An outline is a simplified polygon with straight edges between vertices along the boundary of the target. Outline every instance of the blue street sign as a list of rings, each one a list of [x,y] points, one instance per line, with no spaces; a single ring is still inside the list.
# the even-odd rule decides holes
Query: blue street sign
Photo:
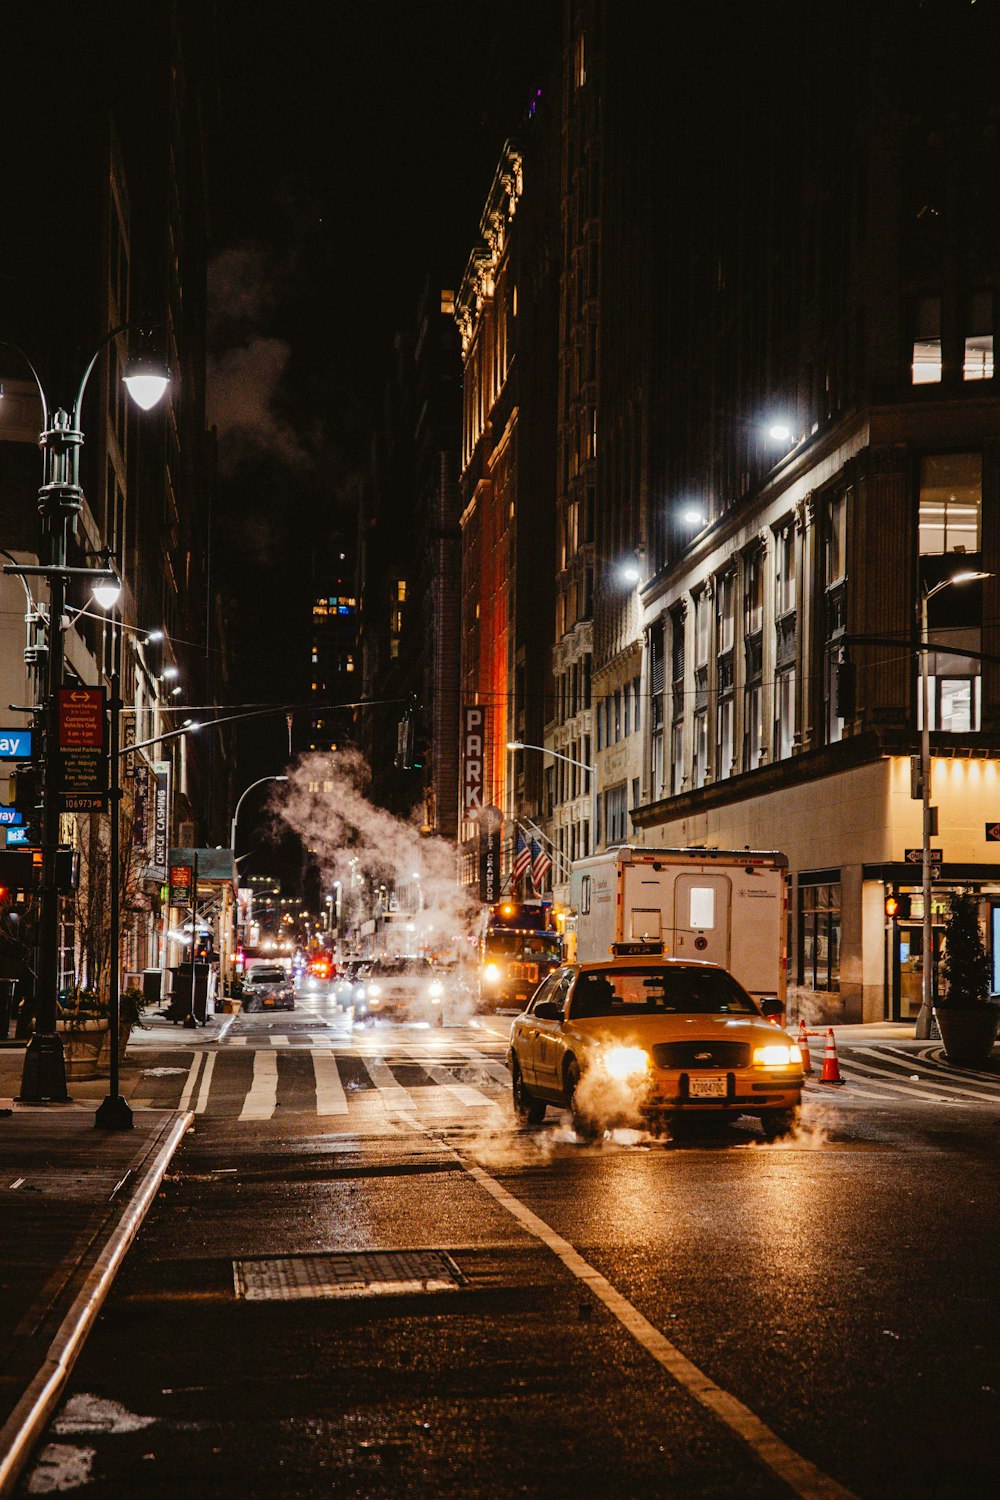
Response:
[[[27,760],[31,758],[32,752],[32,730],[20,728],[0,728],[0,760]]]
[[[23,823],[23,815],[19,810],[13,807],[0,805],[0,827],[4,826],[9,827],[20,827]]]
[[[27,845],[29,842],[29,830],[23,827],[17,828],[12,828],[8,827],[6,834],[6,842],[8,847],[19,845]]]

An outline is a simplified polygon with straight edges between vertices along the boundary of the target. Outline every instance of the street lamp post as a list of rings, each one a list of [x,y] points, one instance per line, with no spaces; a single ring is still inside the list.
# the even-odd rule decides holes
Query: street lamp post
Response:
[[[915,1039],[926,1040],[931,1036],[934,957],[933,951],[931,838],[932,832],[930,734],[929,653],[928,603],[930,599],[949,586],[989,578],[991,573],[969,570],[960,572],[921,591],[920,609],[921,735],[922,860],[922,891],[923,895],[922,936],[921,1003],[915,1025]]]
[[[290,779],[287,775],[270,775],[259,778],[245,788],[237,800],[231,822],[230,845],[234,861],[236,863],[236,844],[237,822],[240,809],[244,800],[249,793],[257,787],[271,781],[286,782]],[[238,915],[237,917],[237,938],[238,936]],[[228,976],[225,982],[229,983]]]
[[[583,770],[588,775],[591,798],[591,816],[592,842],[596,842],[597,834],[595,818],[595,807],[593,794],[595,781],[594,768],[586,763],[545,746],[515,740],[507,743],[507,749],[513,751],[534,750]],[[554,853],[559,853],[555,845],[548,840]]]
[[[289,776],[283,775],[270,775],[262,777],[247,786],[241,794],[237,801],[231,823],[231,833],[230,846],[235,857],[237,823],[240,808],[248,793],[258,786],[271,781],[282,782],[288,782]]]
[[[67,567],[68,537],[83,507],[84,495],[80,481],[81,419],[83,402],[89,379],[104,348],[129,327],[123,324],[110,331],[99,344],[83,374],[70,413],[59,407],[50,415],[45,391],[35,366],[18,344],[1,341],[24,360],[34,379],[41,402],[43,428],[39,440],[43,453],[43,480],[38,499],[46,564],[37,568],[9,568],[4,571],[47,577],[50,593],[44,703],[35,709],[44,726],[44,766],[42,782],[42,869],[36,974],[35,1029],[25,1053],[19,1103],[64,1103],[68,1098],[62,1042],[56,1029],[60,892],[56,872],[60,816],[59,755],[59,697],[65,666],[64,618],[68,582],[74,577],[86,577],[91,581],[114,576],[109,568],[93,569]],[[147,410],[163,395],[169,378],[164,370],[154,371],[147,359],[140,373],[133,366],[123,379],[134,399]]]

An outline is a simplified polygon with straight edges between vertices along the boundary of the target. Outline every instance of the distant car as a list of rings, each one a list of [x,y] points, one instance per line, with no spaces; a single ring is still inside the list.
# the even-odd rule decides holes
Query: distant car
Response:
[[[291,1010],[295,1008],[294,988],[291,978],[283,966],[276,964],[255,964],[249,970],[243,984],[242,997],[244,1011],[260,1011],[270,1009],[282,1009]]]
[[[416,957],[386,958],[375,959],[355,983],[353,999],[356,1018],[382,1016],[405,1021],[426,1021],[443,1026],[447,992],[444,978],[427,959]]]
[[[540,985],[523,1013],[513,1022],[508,1059],[515,1112],[530,1123],[540,1124],[549,1105],[571,1108],[577,1132],[591,1136],[604,1128],[641,1119],[752,1115],[759,1117],[769,1138],[788,1132],[796,1122],[804,1080],[801,1052],[791,1037],[776,1028],[728,970],[711,964],[624,957],[600,963],[562,965]]]

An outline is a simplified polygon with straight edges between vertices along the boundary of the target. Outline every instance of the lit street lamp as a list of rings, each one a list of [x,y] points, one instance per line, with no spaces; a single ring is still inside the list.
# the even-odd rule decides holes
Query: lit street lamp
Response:
[[[51,415],[42,382],[32,361],[17,344],[2,341],[25,361],[34,379],[41,402],[42,420],[43,482],[38,495],[46,563],[38,567],[6,567],[3,571],[47,578],[50,593],[44,699],[32,709],[43,722],[45,747],[42,786],[42,882],[40,894],[35,997],[35,1029],[25,1053],[19,1099],[26,1103],[63,1102],[68,1099],[62,1042],[56,1029],[60,896],[56,871],[60,818],[59,753],[59,692],[63,685],[65,654],[64,635],[67,585],[74,577],[85,577],[92,583],[115,581],[112,570],[67,567],[68,536],[74,529],[85,499],[80,481],[80,451],[84,440],[81,424],[82,406],[89,379],[103,350],[129,326],[122,325],[110,331],[99,344],[83,374],[70,413],[59,407]],[[135,397],[147,409],[164,394],[169,377],[163,367],[154,370],[148,357],[139,371],[131,362],[124,378],[128,388],[136,375],[146,377]],[[112,887],[117,881],[117,871],[112,871]],[[117,1123],[98,1117],[98,1123]]]
[[[934,963],[931,903],[932,889],[931,841],[932,833],[929,689],[928,657],[929,653],[928,601],[948,586],[986,579],[992,575],[988,572],[968,570],[959,572],[920,592],[921,729],[922,847],[922,887],[923,895],[922,940],[921,1003],[915,1026],[915,1039],[927,1040],[930,1036],[933,1004],[932,983]]]
[[[230,847],[235,859],[237,820],[241,805],[248,793],[258,786],[271,781],[282,782],[288,782],[289,776],[283,775],[270,775],[260,778],[247,786],[241,794],[237,801],[231,823]]]
[[[595,778],[593,766],[545,746],[515,740],[507,742],[507,749],[511,751],[531,750],[550,755],[554,759],[559,760],[583,770],[587,773],[591,795],[591,823],[593,830],[594,842],[596,842],[597,832],[594,814],[594,803],[593,794]],[[566,859],[548,837],[536,825],[532,825],[541,836],[549,843],[554,855],[560,858],[565,865]]]

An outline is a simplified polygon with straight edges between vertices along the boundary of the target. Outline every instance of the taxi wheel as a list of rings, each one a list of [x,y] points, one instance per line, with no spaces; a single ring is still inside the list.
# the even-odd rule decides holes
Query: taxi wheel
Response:
[[[786,1137],[793,1132],[799,1123],[800,1109],[770,1111],[760,1116],[765,1138],[770,1141]]]
[[[524,1086],[519,1066],[515,1058],[512,1062],[512,1095],[515,1114],[529,1125],[535,1126],[543,1124],[546,1111],[546,1105],[532,1096]]]
[[[574,1131],[580,1139],[593,1140],[603,1133],[599,1125],[590,1115],[581,1112],[577,1102],[577,1094],[581,1077],[580,1065],[575,1058],[570,1058],[566,1065],[565,1076],[565,1097],[570,1110]]]

